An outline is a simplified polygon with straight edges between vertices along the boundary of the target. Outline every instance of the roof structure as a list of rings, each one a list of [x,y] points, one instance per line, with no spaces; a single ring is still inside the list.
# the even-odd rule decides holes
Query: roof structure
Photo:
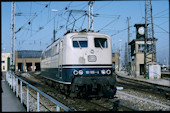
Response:
[[[21,50],[19,51],[18,52],[18,58],[40,58],[41,56],[42,51],[30,50]]]
[[[136,41],[145,41],[144,38],[140,38],[138,39],[133,39],[130,43],[129,41],[129,45],[130,45]],[[148,38],[147,41],[153,41],[153,39],[152,38]],[[155,38],[154,38],[155,41],[159,40]]]

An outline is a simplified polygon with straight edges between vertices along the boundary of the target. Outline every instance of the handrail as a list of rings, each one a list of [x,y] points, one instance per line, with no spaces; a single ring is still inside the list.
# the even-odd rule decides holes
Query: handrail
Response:
[[[16,83],[14,86],[13,80],[13,76],[18,79],[16,80],[18,81],[19,78],[21,85],[21,92],[22,90],[22,82],[26,84],[27,86],[27,112],[29,112],[29,87],[30,87],[36,91],[37,93],[37,111],[39,111],[39,94],[43,95],[43,96],[55,104],[56,104],[56,111],[60,111],[60,107],[61,108],[66,111],[73,111],[73,110],[69,108],[60,102],[56,100],[50,96],[46,94],[40,90],[30,84],[14,74],[14,72],[7,72],[6,77],[6,78],[9,84],[9,75],[12,75],[12,82],[11,89],[13,88],[13,92],[14,92],[14,88],[12,87],[15,87],[16,84],[17,88],[15,89],[17,89],[16,96],[18,96],[18,82],[17,81],[17,86]],[[21,96],[21,104],[22,102],[22,94]]]

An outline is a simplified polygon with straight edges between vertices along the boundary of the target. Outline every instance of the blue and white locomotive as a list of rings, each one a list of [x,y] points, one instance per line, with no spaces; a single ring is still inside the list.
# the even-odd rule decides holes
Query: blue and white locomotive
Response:
[[[71,32],[66,34],[61,38],[60,38],[54,42],[49,46],[42,52],[41,61],[41,72],[43,76],[56,82],[56,85],[59,84],[58,87],[68,93],[70,96],[75,97],[85,95],[94,95],[112,97],[115,95],[116,91],[115,85],[116,81],[116,79],[114,75],[112,75],[112,58],[111,39],[108,35],[100,33],[90,32]]]

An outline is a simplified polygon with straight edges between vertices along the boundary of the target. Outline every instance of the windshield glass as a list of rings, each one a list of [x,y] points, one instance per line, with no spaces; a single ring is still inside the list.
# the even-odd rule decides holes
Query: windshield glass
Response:
[[[73,43],[73,47],[78,48],[76,47],[83,48],[88,47],[88,39],[85,37],[75,37],[72,39]]]
[[[107,40],[106,38],[94,38],[95,47],[106,48],[108,47]]]

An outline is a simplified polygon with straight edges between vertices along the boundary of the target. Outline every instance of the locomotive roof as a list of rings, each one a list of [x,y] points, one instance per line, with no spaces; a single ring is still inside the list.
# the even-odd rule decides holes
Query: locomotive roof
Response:
[[[96,32],[86,31],[88,32],[81,30],[83,31],[77,32],[73,32],[67,31],[64,35],[63,37],[67,36],[71,35],[69,36],[78,35],[86,35],[84,34],[89,35],[91,34],[96,35],[104,35],[108,37],[111,37],[109,35],[102,33]],[[56,42],[62,38],[59,38],[56,40],[48,46],[46,48],[43,52],[49,48],[49,47],[55,43],[58,43]]]
[[[68,32],[70,33],[66,33],[64,36],[72,35],[76,34],[74,35],[92,35],[90,34],[95,35],[105,35],[109,37],[111,36],[108,35],[103,33],[95,32]]]

